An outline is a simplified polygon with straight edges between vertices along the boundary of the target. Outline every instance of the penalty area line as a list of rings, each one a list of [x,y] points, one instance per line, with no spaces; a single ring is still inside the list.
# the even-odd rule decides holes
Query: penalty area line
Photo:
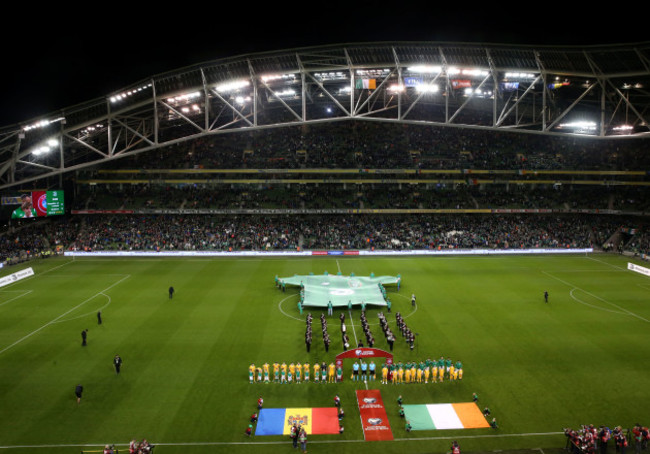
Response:
[[[10,345],[0,350],[0,354],[1,354],[17,345],[50,325],[55,323],[67,315],[88,302],[119,284],[130,277],[130,275],[126,275],[126,276],[108,287],[104,289],[72,308],[60,315],[54,319],[48,322],[39,328],[24,336]]]
[[[579,290],[588,295],[592,297],[618,309],[624,313],[639,319],[650,324],[650,320],[636,314],[616,304],[608,301],[602,298],[579,287],[574,285],[551,274],[545,271],[541,271],[546,275],[562,283],[575,289]]]
[[[448,439],[474,439],[497,438],[531,437],[564,435],[564,432],[559,431],[557,432],[547,432],[515,434],[511,433],[507,434],[461,435],[450,435],[434,437],[395,438],[394,441],[406,442],[421,441],[450,440]],[[152,441],[155,446],[225,446],[248,445],[284,445],[288,442],[283,441],[246,441],[238,442],[234,441],[212,442],[172,442],[168,443]],[[32,445],[14,445],[0,446],[0,450],[5,449],[41,449],[64,448],[75,448],[105,446],[106,443],[98,443],[94,444],[54,444]],[[310,440],[308,444],[326,444],[349,443],[366,443],[365,439],[353,439],[351,440]],[[115,446],[128,446],[128,444],[115,444]]]

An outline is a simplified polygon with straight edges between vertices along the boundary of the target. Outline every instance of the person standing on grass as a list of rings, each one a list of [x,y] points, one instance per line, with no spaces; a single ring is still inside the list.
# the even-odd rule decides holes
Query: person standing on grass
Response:
[[[88,329],[86,329],[81,332],[82,340],[82,346],[86,346],[87,344],[87,335]]]
[[[305,428],[301,428],[299,436],[299,440],[300,444],[303,454],[308,452],[307,451],[307,436]]]
[[[119,355],[115,355],[114,359],[113,361],[116,373],[117,374],[119,375],[121,367],[122,361],[121,357]]]
[[[75,395],[77,399],[77,404],[81,404],[80,403],[82,396],[83,391],[83,387],[81,384],[77,384],[75,388]]]
[[[169,299],[172,299],[173,297],[173,295],[175,291],[173,286],[170,286],[168,291],[169,293]]]
[[[98,325],[101,325],[102,323],[102,321],[101,310],[97,312],[97,315]]]
[[[545,291],[544,294],[544,299],[547,304],[548,302],[548,291]]]

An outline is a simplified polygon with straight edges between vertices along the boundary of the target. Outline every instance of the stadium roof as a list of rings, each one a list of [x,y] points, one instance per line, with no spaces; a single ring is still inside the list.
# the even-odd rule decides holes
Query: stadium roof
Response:
[[[419,42],[371,42],[299,48],[244,55],[207,62],[161,74],[134,83],[117,92],[21,124],[0,128],[0,187],[5,188],[46,179],[106,161],[208,135],[349,119],[502,130],[542,134],[581,134],[599,138],[648,137],[650,70],[650,42],[600,46],[545,46]]]

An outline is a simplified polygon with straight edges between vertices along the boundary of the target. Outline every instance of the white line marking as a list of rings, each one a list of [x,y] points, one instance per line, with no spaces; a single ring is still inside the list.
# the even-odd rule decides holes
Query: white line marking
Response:
[[[342,273],[340,264],[338,259],[337,258],[336,262],[339,274],[340,273]]]
[[[33,292],[33,290],[27,290],[22,293],[22,294],[8,300],[2,303],[0,303],[0,306],[2,306],[8,303],[24,296],[28,294]],[[16,291],[10,291],[13,292],[18,292]]]
[[[623,271],[627,271],[627,268],[626,268],[612,264],[609,263],[599,259],[591,257],[586,257],[587,259],[595,261],[606,265]]]
[[[356,335],[356,331],[354,325],[354,323],[352,319],[352,313],[350,308],[349,312],[350,318],[350,324],[352,327],[355,340],[355,348],[358,344],[358,340]]]
[[[593,305],[585,302],[576,297],[573,292],[580,289],[574,288],[570,291],[570,294],[571,298],[580,303],[586,306],[592,307],[592,308],[618,314],[622,314],[625,315],[625,313],[623,312],[605,308],[598,306]]]
[[[6,285],[4,288],[20,283],[22,283],[34,278],[35,277],[41,276],[52,271],[57,269],[74,262],[75,261],[71,260],[60,265],[58,265],[45,271],[27,277],[18,281],[16,281]]]
[[[62,319],[52,323],[62,323],[71,321],[83,318],[96,313],[95,311],[91,312],[88,312],[84,314],[71,318]],[[103,293],[98,293],[100,294],[95,295],[95,297],[101,295],[107,298],[108,300],[106,304],[105,304],[96,310],[98,311],[102,311],[103,310],[111,304],[112,300],[109,296]]]
[[[395,438],[394,441],[429,441],[438,440],[461,439],[498,438],[526,437],[543,436],[554,436],[563,435],[563,432],[547,432],[545,433],[502,434],[468,435],[456,435],[432,437],[404,438]],[[155,446],[224,446],[247,445],[284,445],[288,443],[283,440],[278,441],[222,442],[173,442],[169,443],[152,441]],[[0,446],[0,449],[17,449],[21,448],[30,449],[75,448],[90,447],[103,447],[108,443],[89,443],[87,444],[54,444],[32,445],[12,445]],[[308,444],[326,444],[349,443],[365,443],[365,439],[339,440],[316,440],[310,439]],[[127,446],[129,444],[115,444],[116,447]]]
[[[130,275],[126,275],[126,276],[115,283],[106,288],[72,308],[49,322],[6,347],[0,351],[0,355],[1,354],[35,334],[39,332],[43,329],[50,325],[55,323],[59,320],[96,297],[96,296],[105,292],[122,282],[130,277]]]
[[[541,272],[545,274],[552,278],[557,280],[562,283],[573,288],[581,291],[605,303],[617,308],[622,311],[626,313],[643,321],[650,323],[650,321],[628,310],[595,295],[563,280],[545,271]]]

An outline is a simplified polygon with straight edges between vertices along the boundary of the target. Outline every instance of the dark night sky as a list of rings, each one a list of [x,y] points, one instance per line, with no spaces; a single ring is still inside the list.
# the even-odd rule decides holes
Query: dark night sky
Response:
[[[650,41],[650,35],[644,29],[644,14],[613,16],[609,20],[615,26],[592,20],[586,24],[582,16],[597,12],[577,11],[571,15],[558,4],[549,8],[537,6],[535,12],[523,13],[523,5],[499,6],[494,14],[484,9],[468,13],[469,6],[454,5],[443,11],[433,3],[404,3],[402,10],[394,6],[378,8],[378,3],[365,5],[350,2],[319,4],[310,12],[303,2],[287,13],[288,4],[267,4],[258,11],[237,10],[223,11],[220,2],[188,11],[160,8],[153,12],[131,4],[123,8],[113,3],[110,11],[99,10],[51,11],[39,12],[39,20],[25,21],[33,11],[18,12],[16,16],[24,27],[17,33],[4,26],[1,32],[4,81],[0,100],[0,127],[16,124],[100,97],[160,73],[211,60],[245,54],[317,45],[381,41],[415,41],[563,45],[596,45]]]

